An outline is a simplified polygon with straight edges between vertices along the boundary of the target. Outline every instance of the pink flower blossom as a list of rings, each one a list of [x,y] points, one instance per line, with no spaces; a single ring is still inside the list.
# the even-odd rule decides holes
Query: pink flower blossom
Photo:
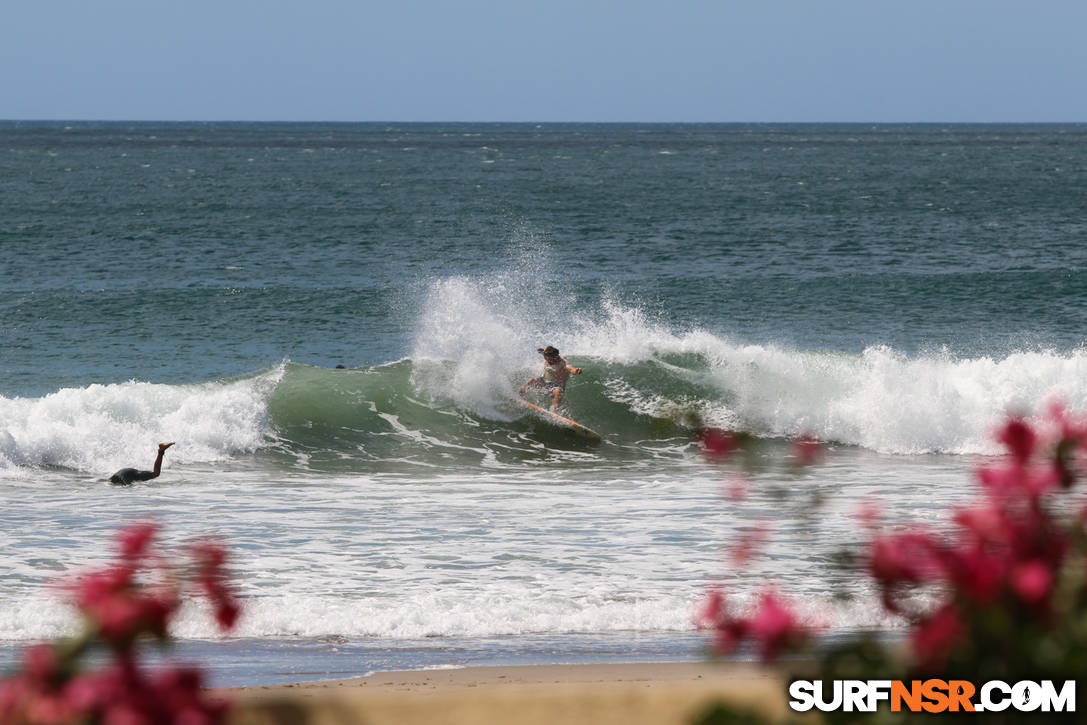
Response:
[[[168,669],[148,678],[139,667],[137,644],[145,635],[166,639],[169,622],[181,603],[181,585],[163,559],[151,555],[156,526],[145,522],[125,529],[118,536],[119,562],[85,574],[67,587],[88,625],[80,639],[62,648],[41,644],[25,650],[21,672],[0,681],[0,722],[48,724],[97,723],[104,725],[211,725],[222,721],[227,704],[208,699],[203,691],[200,671],[189,668]],[[222,625],[234,624],[239,608],[229,589],[224,568],[226,553],[221,546],[211,545],[200,548],[200,584],[217,602],[216,615]],[[111,653],[113,661],[96,670],[81,670],[80,657],[94,645]],[[143,580],[157,574],[159,585],[150,586]]]
[[[939,546],[933,537],[923,530],[886,536],[878,536],[872,541],[869,559],[869,570],[876,580],[887,585],[922,582],[934,578],[942,569],[938,555]]]
[[[757,611],[749,618],[736,617],[732,614],[722,593],[716,589],[710,592],[705,603],[696,620],[699,628],[714,631],[714,652],[719,655],[728,655],[746,638],[753,640],[758,646],[761,658],[767,662],[772,661],[787,647],[804,639],[808,633],[798,623],[781,598],[769,591],[762,593]]]
[[[1087,461],[1087,423],[1054,405],[1050,412],[1051,424],[1034,427],[1018,417],[1010,420],[996,433],[1009,455],[998,463],[977,469],[984,496],[954,512],[955,534],[939,537],[920,527],[893,534],[876,534],[877,509],[870,502],[861,510],[861,521],[871,535],[866,564],[887,610],[914,621],[910,639],[916,665],[926,668],[989,666],[976,657],[1000,657],[1002,648],[1022,659],[1020,649],[1044,640],[1050,660],[1077,661],[1083,647],[1081,622],[1087,572],[1087,509],[1079,503],[1061,506],[1050,500],[1057,489],[1072,487]],[[721,591],[713,591],[700,615],[700,626],[713,631],[715,651],[725,655],[746,640],[754,644],[763,658],[770,660],[807,635],[787,606],[772,590],[762,593],[754,613],[744,618],[731,613]],[[737,564],[746,561],[760,540],[758,532],[741,539],[732,553]],[[922,593],[935,602],[927,614],[909,611],[908,603],[919,604],[906,589],[925,587]],[[723,438],[704,447],[725,456],[735,441]],[[995,662],[993,671],[1015,671],[1022,663],[1007,661]]]
[[[138,558],[146,555],[157,532],[158,526],[151,522],[145,522],[128,526],[120,531],[117,538],[123,556],[127,558]]]
[[[1028,469],[1015,465],[1003,467],[999,466],[985,467],[978,470],[977,474],[980,481],[994,499],[1001,502],[1021,500],[1035,501],[1044,494],[1061,484],[1062,478],[1065,474],[1056,466],[1050,465]]]
[[[761,657],[766,663],[774,660],[787,645],[794,641],[803,639],[807,633],[800,625],[783,600],[771,591],[762,593],[759,608],[750,620],[747,628],[752,638],[759,643]]]
[[[227,578],[225,567],[227,557],[225,548],[216,542],[209,540],[203,540],[192,547],[193,556],[198,569],[197,580],[214,607],[215,618],[221,629],[225,631],[233,628],[240,613],[240,608],[233,593],[226,584]]]
[[[1020,418],[1012,418],[997,433],[997,440],[1004,444],[1015,461],[1021,465],[1026,463],[1033,454],[1037,443],[1037,436],[1032,427]]]
[[[911,633],[911,644],[918,661],[930,666],[941,666],[952,647],[965,631],[965,626],[958,614],[952,606],[948,605],[939,609],[919,624]]]
[[[993,542],[1005,542],[1009,540],[1010,525],[1000,507],[989,503],[981,505],[960,509],[955,513],[954,521],[968,532],[980,542],[986,543]]]
[[[696,624],[700,629],[712,631],[714,635],[713,646],[714,653],[720,656],[728,655],[737,647],[747,630],[747,622],[732,615],[722,592],[718,589],[713,589],[708,593],[706,601],[696,618]]]
[[[698,439],[702,447],[704,455],[711,459],[724,459],[729,457],[738,447],[737,437],[732,433],[719,428],[702,428],[698,434]]]
[[[23,653],[23,670],[34,683],[47,684],[54,682],[59,675],[60,662],[55,648],[49,644],[38,644],[27,648]]]
[[[1007,574],[1007,554],[989,552],[982,548],[970,546],[960,550],[948,553],[945,558],[945,568],[951,581],[960,593],[968,596],[977,602],[991,603],[999,596]]]
[[[1048,596],[1052,588],[1054,577],[1053,571],[1044,561],[1034,560],[1016,566],[1012,574],[1012,585],[1023,601],[1032,605],[1036,605],[1044,601]]]

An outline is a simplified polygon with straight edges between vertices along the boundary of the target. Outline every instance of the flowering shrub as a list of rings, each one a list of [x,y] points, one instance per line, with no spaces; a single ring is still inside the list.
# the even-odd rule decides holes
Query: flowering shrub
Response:
[[[149,638],[161,644],[168,642],[168,623],[180,606],[186,577],[152,548],[157,528],[148,522],[125,527],[118,536],[119,558],[111,565],[86,573],[64,587],[85,622],[81,634],[75,638],[31,646],[24,651],[20,670],[0,682],[0,722],[26,724],[102,723],[106,725],[156,725],[172,723],[198,725],[221,722],[227,703],[208,699],[202,691],[203,674],[195,668],[175,667],[148,673],[141,669],[138,648],[139,641]],[[232,628],[241,610],[225,579],[226,551],[215,542],[201,541],[190,549],[195,564],[191,577],[212,603],[219,626],[225,631]],[[82,659],[94,649],[105,649],[112,659],[98,670],[86,669]]]
[[[1087,530],[1084,525],[1086,510],[1077,511],[1055,495],[1073,488],[1087,444],[1087,426],[1056,406],[1050,412],[1048,431],[1040,431],[1018,417],[1007,421],[996,435],[1007,451],[1006,460],[977,470],[983,494],[974,504],[953,511],[954,536],[944,539],[922,529],[875,536],[864,560],[868,572],[878,584],[885,608],[909,619],[910,671],[926,674],[948,672],[988,679],[1047,679],[1087,673]],[[916,611],[904,605],[905,594],[917,588],[928,588],[936,598],[936,604]]]
[[[727,654],[733,651],[743,639],[748,638],[757,643],[760,655],[765,662],[771,662],[783,651],[801,649],[810,635],[798,622],[783,599],[778,596],[771,588],[762,593],[758,609],[748,618],[737,617],[731,612],[721,591],[715,590],[711,592],[703,609],[697,617],[700,625],[714,632],[713,650],[719,654]]]
[[[920,679],[940,677],[982,681],[1087,679],[1087,509],[1063,496],[1074,488],[1087,455],[1087,423],[1053,405],[1045,423],[1035,427],[1017,416],[1006,421],[996,434],[1007,455],[976,471],[981,493],[973,503],[951,511],[952,533],[943,537],[921,526],[890,532],[879,532],[871,509],[864,514],[863,525],[873,533],[865,551],[851,558],[876,585],[884,609],[905,619],[909,626],[905,644],[892,643],[871,634],[815,654],[807,648],[811,641],[778,595],[765,593],[755,614],[743,619],[729,612],[723,592],[712,590],[696,620],[712,634],[715,653],[731,653],[745,638],[753,642],[766,662],[785,652],[808,654],[818,679]],[[822,715],[828,722],[873,721],[903,722],[927,716],[904,712],[871,714],[838,712]],[[720,460],[735,449],[726,435],[701,435],[708,459]],[[1022,722],[1054,715],[1021,713],[987,713],[985,722]],[[814,444],[808,438],[794,455],[806,461],[816,458]]]

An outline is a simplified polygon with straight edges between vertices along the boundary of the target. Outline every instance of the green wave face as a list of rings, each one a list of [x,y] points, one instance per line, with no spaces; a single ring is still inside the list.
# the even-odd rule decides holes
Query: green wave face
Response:
[[[513,403],[523,382],[540,372],[537,360],[474,353],[455,359],[420,357],[379,366],[342,370],[287,364],[278,383],[267,397],[268,422],[276,437],[275,455],[285,456],[286,464],[321,470],[416,471],[420,468],[527,467],[542,462],[576,466],[589,462],[630,465],[691,460],[693,432],[708,424],[768,439],[785,439],[805,433],[824,441],[890,454],[997,454],[990,431],[1009,410],[1041,410],[1041,403],[1057,394],[1077,410],[1087,404],[1082,352],[1038,351],[1012,353],[1002,358],[962,358],[939,352],[911,357],[886,347],[870,347],[861,354],[742,344],[697,331],[684,336],[663,337],[596,355],[579,354],[575,345],[566,358],[585,372],[571,378],[560,413],[601,434],[603,441],[595,446]]]
[[[561,412],[603,435],[598,445],[513,404],[519,378],[498,381],[497,390],[509,394],[488,397],[466,407],[452,391],[420,390],[416,379],[419,366],[407,360],[379,366],[348,369],[330,369],[287,363],[283,378],[267,398],[268,414],[277,440],[272,453],[294,461],[293,465],[311,469],[339,471],[363,468],[382,471],[417,471],[419,467],[508,466],[518,467],[571,455],[624,462],[659,455],[662,448],[686,448],[690,441],[690,418],[694,408],[685,409],[683,401],[694,401],[707,392],[672,372],[662,377],[662,368],[654,363],[591,365],[569,385]],[[658,414],[635,410],[631,404],[648,393],[664,402]],[[641,392],[632,397],[634,386]],[[655,391],[649,381],[659,383]]]

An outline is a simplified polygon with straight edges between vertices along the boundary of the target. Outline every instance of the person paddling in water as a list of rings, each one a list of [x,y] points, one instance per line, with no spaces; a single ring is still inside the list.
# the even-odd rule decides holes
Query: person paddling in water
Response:
[[[129,485],[137,481],[145,481],[156,478],[160,475],[163,458],[166,449],[174,445],[174,442],[163,442],[158,445],[158,451],[154,464],[153,471],[141,471],[134,468],[123,468],[112,475],[109,480],[111,484]]]
[[[551,410],[555,411],[561,403],[570,374],[580,375],[582,370],[569,365],[566,359],[560,356],[559,350],[552,346],[537,349],[544,357],[544,370],[542,376],[532,378],[524,383],[519,390],[522,398],[529,387],[535,387],[546,392],[552,398]]]

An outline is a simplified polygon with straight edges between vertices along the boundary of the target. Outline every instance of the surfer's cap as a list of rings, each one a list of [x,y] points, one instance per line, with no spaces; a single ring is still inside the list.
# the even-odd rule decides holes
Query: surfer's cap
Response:
[[[555,356],[559,356],[559,350],[552,346],[548,346],[545,348],[538,348],[538,352],[542,354],[546,357]]]

